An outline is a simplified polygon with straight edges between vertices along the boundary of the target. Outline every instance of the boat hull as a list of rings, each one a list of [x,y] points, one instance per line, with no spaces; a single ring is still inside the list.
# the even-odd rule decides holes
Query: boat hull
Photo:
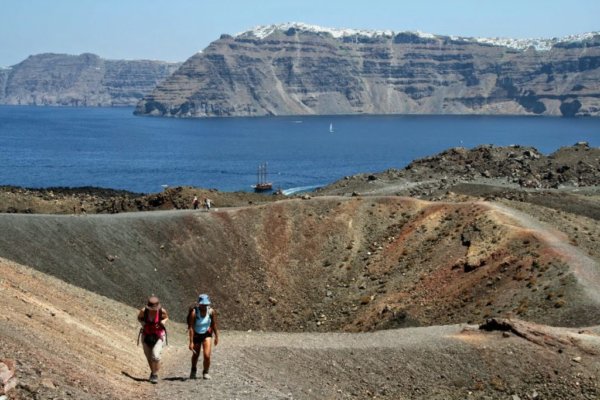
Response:
[[[270,183],[263,183],[253,186],[255,192],[260,192],[271,191],[272,189],[272,184]]]

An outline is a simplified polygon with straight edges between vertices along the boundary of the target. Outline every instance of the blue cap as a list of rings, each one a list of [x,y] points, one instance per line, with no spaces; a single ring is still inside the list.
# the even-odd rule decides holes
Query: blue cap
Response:
[[[198,304],[203,305],[208,305],[212,304],[210,302],[209,296],[206,294],[200,294],[198,298]]]

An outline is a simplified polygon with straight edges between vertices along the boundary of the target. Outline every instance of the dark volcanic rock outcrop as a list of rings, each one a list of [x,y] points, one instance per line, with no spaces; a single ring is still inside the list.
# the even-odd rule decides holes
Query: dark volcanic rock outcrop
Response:
[[[385,187],[408,189],[420,185],[420,189],[410,190],[409,195],[419,195],[431,194],[431,187],[446,190],[458,182],[493,182],[501,186],[510,186],[514,188],[537,189],[571,189],[600,186],[600,148],[592,147],[586,142],[579,142],[572,146],[564,147],[547,156],[541,153],[536,148],[517,145],[502,147],[483,145],[470,149],[459,147],[450,149],[432,156],[413,161],[402,170],[392,168],[378,174],[366,173],[346,177],[316,191],[320,194],[347,194],[355,192],[364,194]],[[402,191],[398,189],[391,193]]]
[[[138,104],[136,114],[184,117],[336,114],[494,114],[575,116],[600,114],[600,34],[590,34],[558,40],[518,41],[447,37],[418,33],[371,32],[334,30],[299,24],[287,24],[260,28],[235,36],[223,35],[202,52],[191,57],[169,78]]]
[[[0,104],[19,105],[101,106],[134,106],[139,100],[173,72],[181,64],[144,60],[105,60],[93,54],[82,54],[78,56],[59,54],[40,54],[29,57],[11,68],[0,70]]]
[[[489,178],[504,178],[523,187],[538,188],[583,187],[600,185],[600,148],[590,147],[587,142],[581,142],[569,147],[563,147],[546,157],[533,147],[516,146],[500,147],[484,145],[468,150],[464,148],[453,148],[434,156],[414,161],[398,173],[423,179],[432,176],[448,176],[457,177],[465,181],[470,181],[480,177]]]

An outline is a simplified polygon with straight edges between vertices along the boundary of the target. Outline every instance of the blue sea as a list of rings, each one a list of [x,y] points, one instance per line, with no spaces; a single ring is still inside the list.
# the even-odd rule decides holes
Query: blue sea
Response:
[[[252,191],[259,163],[268,163],[268,178],[274,185],[288,193],[311,190],[349,175],[365,172],[378,172],[391,168],[403,168],[414,159],[434,154],[451,147],[460,146],[470,148],[483,144],[505,145],[516,144],[532,146],[546,154],[579,141],[587,141],[593,146],[600,146],[600,118],[499,117],[481,116],[337,116],[198,119],[171,119],[133,116],[133,108],[53,108],[18,106],[0,106],[0,185],[12,185],[36,188],[60,186],[68,187],[93,186],[149,193],[161,191],[164,185],[175,186],[186,185],[230,191]]]

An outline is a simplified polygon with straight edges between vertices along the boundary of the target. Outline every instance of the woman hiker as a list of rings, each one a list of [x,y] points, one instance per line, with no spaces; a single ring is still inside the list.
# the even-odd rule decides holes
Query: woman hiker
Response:
[[[197,304],[191,309],[188,315],[189,348],[193,353],[191,361],[192,363],[190,375],[190,379],[196,379],[197,365],[201,347],[203,354],[203,371],[202,375],[203,379],[211,379],[209,374],[212,338],[214,335],[214,346],[218,345],[217,313],[210,305],[210,298],[205,294],[199,295]]]
[[[161,307],[158,297],[154,296],[148,297],[147,305],[139,311],[137,318],[142,326],[140,333],[142,338],[144,352],[151,370],[149,381],[155,385],[158,381],[158,372],[160,368],[160,363],[161,353],[165,339],[166,331],[164,324],[169,320],[166,309]]]

